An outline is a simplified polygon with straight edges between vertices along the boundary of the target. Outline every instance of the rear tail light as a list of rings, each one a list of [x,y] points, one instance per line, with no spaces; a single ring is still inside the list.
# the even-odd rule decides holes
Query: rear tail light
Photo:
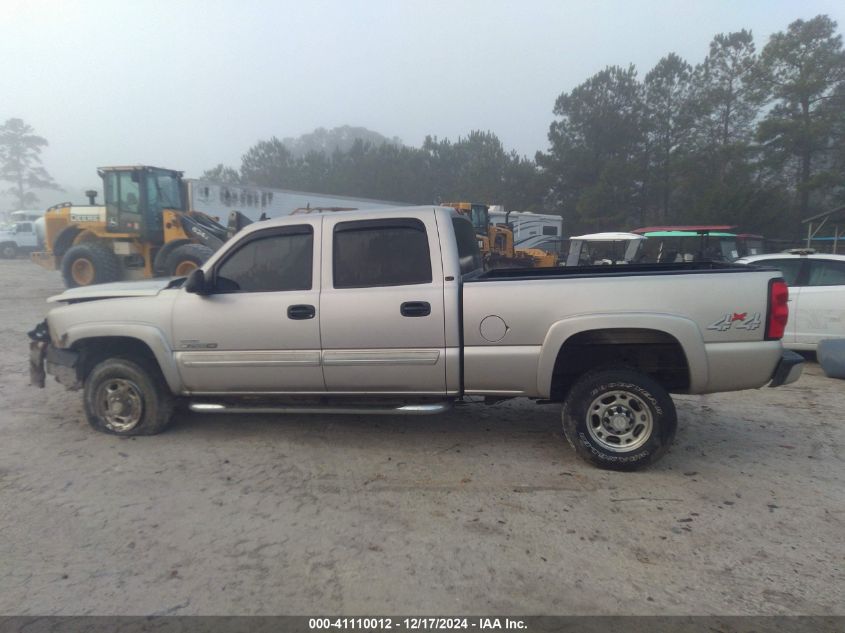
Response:
[[[777,278],[770,281],[769,285],[768,312],[765,336],[766,340],[781,340],[784,334],[788,319],[788,287],[786,283],[783,279]]]

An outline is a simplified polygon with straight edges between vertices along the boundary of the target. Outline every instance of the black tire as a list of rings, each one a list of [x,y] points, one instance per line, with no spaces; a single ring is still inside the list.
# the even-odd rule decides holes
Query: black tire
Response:
[[[677,428],[677,417],[674,403],[665,389],[649,376],[633,370],[623,369],[608,369],[587,373],[572,387],[565,401],[562,414],[564,435],[581,458],[601,468],[622,471],[638,470],[659,460],[672,444]]]
[[[153,270],[155,276],[168,276],[169,274],[167,270],[167,257],[171,254],[173,250],[185,244],[192,243],[186,239],[181,239],[168,242],[156,250],[156,251],[153,261]]]
[[[121,436],[152,435],[162,432],[172,420],[175,400],[157,367],[150,361],[129,360],[124,358],[107,358],[93,368],[84,381],[84,408],[89,424],[98,431]],[[111,404],[107,404],[111,399],[117,399]]]
[[[68,249],[61,261],[61,269],[64,282],[67,288],[117,281],[122,278],[122,271],[119,260],[107,244],[95,241],[90,241],[79,244]],[[90,271],[90,275],[82,276],[79,273],[80,268]]]
[[[201,244],[189,243],[177,247],[167,256],[165,268],[167,276],[186,276],[190,271],[184,269],[193,266],[191,269],[200,267],[210,258],[214,251],[210,248]]]
[[[0,244],[0,256],[4,259],[13,259],[17,257],[17,253],[18,249],[16,244],[12,242],[8,242],[6,243]]]

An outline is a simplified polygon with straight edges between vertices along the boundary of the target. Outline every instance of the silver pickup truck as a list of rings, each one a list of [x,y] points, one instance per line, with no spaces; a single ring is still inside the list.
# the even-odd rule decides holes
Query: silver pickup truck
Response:
[[[92,286],[69,290],[48,300],[59,303],[31,333],[30,368],[34,385],[44,386],[45,370],[70,389],[83,389],[85,414],[94,429],[121,435],[157,434],[169,424],[178,398],[197,412],[436,413],[465,396],[482,396],[488,401],[519,397],[563,403],[563,432],[580,456],[601,467],[630,471],[657,460],[667,449],[676,431],[676,414],[669,392],[696,394],[782,385],[799,378],[802,358],[783,349],[780,341],[787,319],[787,288],[777,271],[713,263],[484,271],[472,225],[449,208],[429,206],[290,217],[256,223],[246,228],[188,277]]]

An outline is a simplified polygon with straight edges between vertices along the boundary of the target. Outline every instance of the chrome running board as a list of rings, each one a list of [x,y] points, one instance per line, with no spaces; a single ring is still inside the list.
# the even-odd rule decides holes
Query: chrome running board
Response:
[[[381,407],[349,405],[344,407],[340,406],[327,407],[323,405],[307,406],[290,406],[286,405],[270,406],[264,404],[253,406],[239,404],[235,405],[206,402],[193,402],[188,405],[191,411],[201,413],[252,413],[275,414],[350,414],[383,415],[428,415],[446,412],[452,407],[450,402],[426,404],[413,404]]]

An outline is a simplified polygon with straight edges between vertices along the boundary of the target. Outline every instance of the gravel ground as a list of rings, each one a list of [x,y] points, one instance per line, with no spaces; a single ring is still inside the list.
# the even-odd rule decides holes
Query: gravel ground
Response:
[[[816,364],[809,362],[800,381],[785,388],[677,398],[680,425],[675,448],[646,473],[620,474],[601,471],[580,462],[560,434],[559,408],[518,401],[491,407],[470,404],[440,417],[204,416],[183,414],[169,431],[153,438],[121,439],[93,432],[83,418],[80,395],[50,381],[45,391],[28,387],[26,331],[44,316],[46,297],[61,290],[60,278],[26,261],[0,262],[0,614],[462,614],[845,614],[845,382],[826,379]]]

